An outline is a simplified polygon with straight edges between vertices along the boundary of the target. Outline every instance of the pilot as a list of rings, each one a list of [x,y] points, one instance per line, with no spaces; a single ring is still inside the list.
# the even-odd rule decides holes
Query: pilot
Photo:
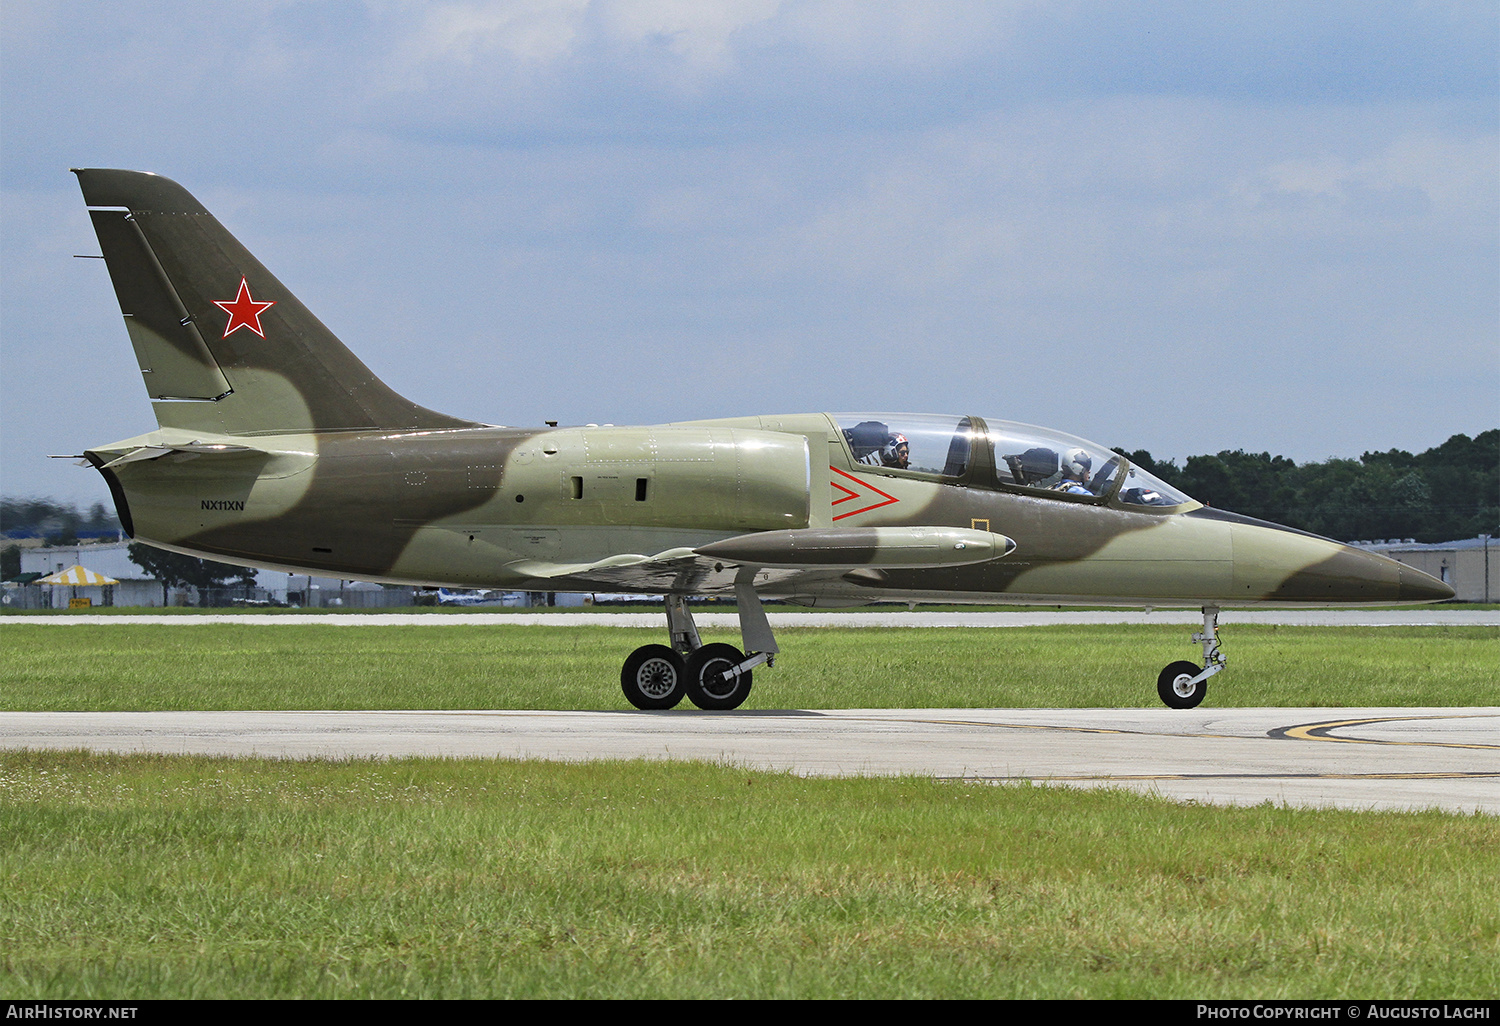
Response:
[[[1063,455],[1060,468],[1061,478],[1052,488],[1068,494],[1093,495],[1087,486],[1092,464],[1091,458],[1086,451],[1080,448],[1073,448]]]
[[[881,465],[890,468],[905,469],[909,467],[909,442],[905,436],[899,433],[891,435],[881,452]]]

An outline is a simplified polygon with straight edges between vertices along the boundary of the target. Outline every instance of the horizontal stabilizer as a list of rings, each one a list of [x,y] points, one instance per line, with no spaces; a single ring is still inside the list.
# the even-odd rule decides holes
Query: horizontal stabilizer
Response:
[[[193,443],[152,445],[140,446],[123,455],[100,465],[100,469],[108,469],[135,462],[157,459],[172,453],[188,453],[199,456],[239,457],[249,455],[265,455],[264,451],[243,445],[191,442]]]
[[[942,527],[864,527],[856,528],[815,528],[771,531],[739,536],[696,548],[697,555],[759,567],[797,567],[804,568],[844,566],[904,567],[931,567],[973,564],[1007,556],[1015,547],[1015,542],[1006,536],[973,529]]]

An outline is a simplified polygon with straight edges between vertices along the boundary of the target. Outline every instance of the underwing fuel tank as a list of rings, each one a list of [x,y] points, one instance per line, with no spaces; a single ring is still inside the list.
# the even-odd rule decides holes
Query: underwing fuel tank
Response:
[[[986,531],[961,528],[919,527],[875,527],[871,528],[834,528],[769,531],[722,540],[695,549],[698,555],[766,567],[851,566],[898,567],[936,567],[982,563],[1008,555],[1017,544],[1010,538]]]

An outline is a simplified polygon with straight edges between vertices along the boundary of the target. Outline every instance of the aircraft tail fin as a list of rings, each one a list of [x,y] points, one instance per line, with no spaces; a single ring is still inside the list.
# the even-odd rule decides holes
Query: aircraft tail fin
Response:
[[[160,426],[227,434],[361,429],[431,429],[475,426],[473,422],[440,414],[408,401],[383,383],[185,189],[170,179],[138,171],[74,168],[81,187]]]

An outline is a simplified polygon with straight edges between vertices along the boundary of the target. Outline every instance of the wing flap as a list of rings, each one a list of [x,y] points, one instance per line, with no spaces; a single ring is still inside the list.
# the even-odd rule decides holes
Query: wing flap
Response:
[[[625,591],[655,593],[732,594],[742,570],[740,565],[695,554],[688,548],[670,550],[653,556],[619,555],[588,564],[562,564],[531,560],[518,560],[505,565],[505,570],[558,584],[561,590]],[[808,574],[806,569],[761,569],[754,572],[756,587],[781,584]]]

